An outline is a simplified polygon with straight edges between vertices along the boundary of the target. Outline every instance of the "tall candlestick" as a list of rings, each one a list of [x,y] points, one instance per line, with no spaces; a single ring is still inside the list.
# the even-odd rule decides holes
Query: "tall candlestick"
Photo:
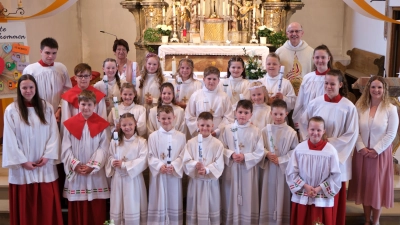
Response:
[[[175,56],[173,56],[172,61],[172,74],[175,75],[177,71],[176,65],[177,67],[176,63]]]
[[[199,163],[200,161],[202,164],[203,160],[203,144],[202,146],[203,139],[202,134],[198,134],[198,150],[199,156],[198,154],[199,158],[198,156]]]

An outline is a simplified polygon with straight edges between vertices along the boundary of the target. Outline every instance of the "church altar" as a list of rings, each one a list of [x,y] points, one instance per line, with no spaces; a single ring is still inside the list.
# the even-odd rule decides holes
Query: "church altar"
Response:
[[[248,54],[252,53],[256,56],[259,56],[262,61],[263,68],[265,68],[266,58],[269,53],[269,48],[263,44],[263,46],[257,45],[211,45],[194,45],[184,44],[174,45],[168,44],[170,45],[161,45],[158,50],[158,55],[166,63],[163,63],[164,66],[163,71],[167,70],[168,71],[172,70],[173,57],[175,57],[176,62],[177,66],[180,59],[184,58],[187,56],[192,59],[195,65],[195,71],[199,71],[203,72],[206,67],[211,66],[215,66],[222,71],[226,72],[228,64],[229,59],[234,56],[238,56],[243,58],[245,62],[248,58],[244,56],[244,52],[243,48],[245,48]]]

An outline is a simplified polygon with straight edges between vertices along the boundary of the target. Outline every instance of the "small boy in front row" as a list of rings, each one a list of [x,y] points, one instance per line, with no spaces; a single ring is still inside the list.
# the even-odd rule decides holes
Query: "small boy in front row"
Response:
[[[96,104],[96,95],[91,91],[87,90],[83,90],[78,96],[79,109],[80,113],[70,118],[64,122],[65,130],[63,134],[61,159],[64,164],[64,168],[66,175],[63,196],[68,199],[68,224],[74,225],[99,224],[103,224],[106,219],[106,201],[110,196],[110,191],[105,172],[104,166],[107,159],[109,143],[109,130],[108,132],[109,123],[104,119],[94,112]]]
[[[261,132],[258,128],[249,121],[252,116],[253,105],[250,100],[240,100],[237,104],[235,112],[236,121],[232,124],[227,125],[221,132],[220,139],[224,146],[224,160],[226,165],[221,178],[222,221],[222,224],[230,225],[231,224],[239,224],[258,225],[259,213],[259,200],[258,163],[264,158],[264,147]]]
[[[341,188],[341,174],[339,166],[339,160],[337,151],[327,140],[324,136],[325,132],[325,123],[322,117],[316,116],[309,119],[307,131],[309,139],[300,143],[294,150],[287,167],[286,172],[287,183],[292,193],[291,218],[290,225],[307,225],[319,222],[325,225],[334,225],[334,213],[332,208],[334,205],[334,196],[338,193]]]
[[[149,154],[148,161],[151,174],[150,178],[149,197],[148,218],[148,225],[177,224],[175,225],[183,224],[183,210],[182,189],[183,161],[184,149],[186,142],[186,135],[174,129],[175,121],[174,108],[169,105],[162,105],[157,108],[157,119],[161,127],[158,130],[150,134],[148,140]]]
[[[259,164],[263,171],[261,194],[260,215],[259,224],[284,225],[288,225],[290,222],[290,191],[288,185],[286,184],[285,173],[287,164],[294,149],[298,144],[297,134],[286,122],[286,118],[288,114],[287,103],[281,99],[275,99],[271,105],[271,111],[270,115],[273,121],[273,123],[266,126],[261,132],[263,137],[264,145],[266,150],[264,160]]]
[[[185,146],[184,161],[183,159],[185,173],[190,177],[188,188],[187,197],[186,224],[191,225],[203,224],[212,225],[220,225],[220,190],[218,177],[220,177],[224,169],[224,163],[223,159],[224,149],[223,144],[217,139],[211,135],[213,128],[213,115],[209,112],[201,112],[197,119],[197,126],[199,130],[199,135],[189,140]]]
[[[203,88],[196,91],[192,94],[186,107],[185,112],[185,121],[190,133],[189,134],[193,137],[197,136],[197,123],[198,125],[197,119],[200,113],[205,112],[210,112],[213,117],[213,130],[210,132],[213,136],[218,138],[222,128],[227,125],[234,122],[234,119],[232,107],[230,100],[227,94],[218,88],[218,84],[220,81],[220,72],[218,68],[211,66],[204,69],[204,76],[203,80],[204,84]]]

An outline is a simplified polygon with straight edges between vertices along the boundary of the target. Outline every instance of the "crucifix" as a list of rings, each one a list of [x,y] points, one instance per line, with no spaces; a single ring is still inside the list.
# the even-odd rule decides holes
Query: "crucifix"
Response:
[[[162,160],[164,160],[166,156],[163,152],[160,156]]]
[[[186,103],[188,99],[187,98],[185,95],[182,99],[182,102]]]
[[[148,98],[152,95],[148,92],[145,94],[146,98]]]
[[[214,114],[215,111],[214,110],[210,108],[209,112],[212,114]]]

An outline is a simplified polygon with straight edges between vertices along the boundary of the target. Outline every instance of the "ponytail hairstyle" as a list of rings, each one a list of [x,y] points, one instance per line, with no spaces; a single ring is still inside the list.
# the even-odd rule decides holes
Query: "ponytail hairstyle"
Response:
[[[312,117],[309,119],[307,128],[308,128],[311,121],[318,122],[323,124],[324,130],[326,130],[325,126],[325,122],[323,118],[319,116],[316,116]],[[324,141],[327,141],[328,139],[326,132],[325,131],[321,139]]]
[[[22,95],[20,88],[20,86],[21,82],[25,80],[29,80],[33,82],[35,87],[35,94],[32,98],[30,104],[34,107],[36,114],[39,118],[42,124],[48,124],[48,123],[45,118],[45,112],[46,108],[45,101],[39,97],[39,92],[36,80],[33,76],[29,74],[24,74],[26,75],[22,75],[18,81],[17,86],[17,100],[18,110],[21,118],[24,122],[25,124],[30,125],[29,122],[29,115],[28,108],[25,103],[25,99]]]
[[[122,94],[123,90],[126,89],[131,89],[133,92],[135,96],[133,100],[133,103],[138,104],[139,104],[139,101],[136,88],[135,87],[132,83],[124,83],[121,85],[120,92],[121,96],[123,95]],[[123,102],[122,98],[122,96],[121,98],[120,101]]]
[[[246,78],[245,65],[245,64],[242,58],[237,56],[232,57],[228,62],[227,73],[227,77],[228,79],[231,75],[230,71],[229,70],[230,66],[231,67],[232,62],[240,62],[242,64],[243,70],[242,74],[241,75],[244,80]]]
[[[330,51],[328,47],[325,45],[323,44],[318,46],[314,49],[313,56],[314,58],[315,53],[317,50],[321,50],[326,51],[328,55],[330,58],[330,59],[327,64],[328,69],[333,69],[333,56]],[[318,69],[316,67],[314,63],[313,68],[314,66],[314,71]]]
[[[116,72],[114,76],[119,89],[121,89],[121,83],[120,78],[118,74],[118,69],[115,70],[117,71]],[[105,67],[105,63],[108,62],[114,62],[116,66],[116,68],[117,68],[119,67],[118,66],[116,60],[112,58],[108,58],[104,60],[103,63],[103,68]],[[104,74],[106,77],[105,71]]]
[[[168,88],[170,88],[172,92],[173,97],[171,103],[174,105],[176,105],[176,101],[175,96],[174,87],[171,83],[167,82],[165,83],[163,83],[160,87],[160,96],[158,100],[158,103],[157,108],[158,108],[163,105],[162,99],[162,95],[163,89]]]
[[[143,88],[145,80],[146,80],[149,72],[148,73],[147,67],[147,63],[150,58],[154,58],[157,60],[158,66],[157,70],[156,71],[156,75],[158,82],[159,86],[161,87],[162,84],[164,79],[161,66],[160,59],[157,54],[152,53],[148,53],[145,58],[145,64],[140,81],[139,88]]]
[[[337,77],[339,81],[339,83],[342,82],[342,86],[339,90],[339,94],[342,96],[347,98],[348,89],[347,88],[347,82],[345,77],[341,71],[340,70],[332,69],[327,72],[327,75],[329,75]]]
[[[129,113],[125,113],[120,116],[120,120],[126,118],[132,118],[135,124],[135,127],[134,134],[138,135],[137,126],[137,122],[133,114]],[[124,135],[124,133],[121,128],[120,128],[118,132],[119,146],[123,145]]]

